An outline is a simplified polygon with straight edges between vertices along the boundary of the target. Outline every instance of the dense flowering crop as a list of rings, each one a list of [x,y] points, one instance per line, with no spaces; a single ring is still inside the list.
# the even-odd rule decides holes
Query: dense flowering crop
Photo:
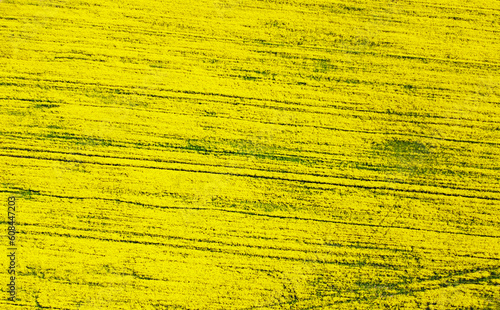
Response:
[[[8,257],[1,258],[1,309],[321,309],[500,309],[500,4],[499,0],[347,1],[314,0],[122,1],[98,0],[46,1],[1,0],[0,5],[0,188],[5,209],[9,196],[17,196],[17,302],[7,301]]]

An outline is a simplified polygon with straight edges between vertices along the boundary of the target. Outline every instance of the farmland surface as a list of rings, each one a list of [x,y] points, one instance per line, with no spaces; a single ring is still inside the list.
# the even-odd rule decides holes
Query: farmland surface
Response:
[[[8,301],[8,259],[4,250],[0,259],[1,309],[500,309],[500,0],[347,1],[343,0],[175,0],[171,1],[43,0],[1,0],[0,5],[0,185],[3,249],[7,249],[7,197],[16,197],[17,257],[17,302]]]

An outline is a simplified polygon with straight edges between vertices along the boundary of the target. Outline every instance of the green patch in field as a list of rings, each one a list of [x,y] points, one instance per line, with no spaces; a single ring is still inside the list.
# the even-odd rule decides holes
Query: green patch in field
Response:
[[[324,4],[319,3],[313,5],[316,6],[323,10],[324,10],[329,13],[333,13],[338,14],[338,13],[347,14],[351,15],[356,13],[365,11],[367,9],[360,7],[353,6],[351,5],[347,5],[339,3],[326,3]]]
[[[338,4],[338,6],[343,10],[348,12],[346,13],[359,12],[364,11],[367,9],[353,6],[350,6],[342,4]]]
[[[254,39],[253,42],[266,46],[281,47],[286,45],[283,43],[279,43],[271,42],[267,40],[261,39]]]
[[[157,280],[153,278],[146,275],[142,274],[135,270],[131,270],[131,271],[130,275],[135,278],[137,279],[144,280]]]
[[[254,72],[258,74],[260,74],[266,76],[271,75],[271,71],[269,70],[251,70]]]
[[[211,58],[213,59],[204,59],[201,61],[211,63],[213,64],[216,63],[220,63],[221,61],[222,60],[215,58]]]
[[[46,278],[46,274],[49,273],[51,275],[53,275],[54,271],[54,269],[45,270],[40,267],[34,267],[26,266],[27,271],[18,271],[18,274],[24,276],[33,276],[38,278],[45,279]]]
[[[152,68],[156,68],[163,69],[167,68],[167,66],[168,62],[164,61],[156,60],[151,60],[149,64],[150,67]]]
[[[48,125],[47,128],[52,129],[63,129],[63,127],[56,125]]]
[[[407,84],[403,85],[403,87],[406,91],[411,92],[416,90],[416,86],[410,84]]]
[[[217,112],[213,111],[211,111],[205,110],[204,113],[205,116],[215,117],[217,116]]]
[[[430,150],[428,146],[422,142],[398,139],[394,139],[386,140],[383,144],[379,145],[381,149],[385,151],[401,157],[404,156],[418,155],[425,154],[429,154]]]
[[[266,212],[281,211],[290,211],[296,208],[291,208],[291,206],[282,204],[277,204],[265,202],[254,202],[254,205],[257,210],[261,210]]]
[[[204,142],[199,140],[189,139],[188,141],[187,139],[187,144],[185,147],[186,149],[191,150],[202,153],[208,153],[210,150]]]
[[[16,198],[31,200],[33,199],[32,196],[40,193],[39,191],[28,189],[16,187],[9,183],[2,183],[2,187],[11,190],[8,192],[13,192],[18,195]]]
[[[382,45],[377,42],[368,39],[366,38],[360,37],[358,38],[354,38],[352,39],[352,43],[354,46],[373,47],[379,46]]]
[[[330,71],[335,67],[331,64],[329,59],[318,59],[316,60],[315,61],[315,67],[313,71],[316,72],[326,73]]]
[[[45,108],[54,108],[59,107],[59,105],[53,104],[36,104],[35,103],[34,108],[40,108],[38,109]]]
[[[259,79],[258,77],[250,76],[246,75],[244,76],[238,76],[241,78],[245,80],[251,81],[255,81]]]
[[[257,80],[268,79],[270,78],[274,80],[277,75],[276,73],[273,73],[269,70],[248,70],[240,68],[234,68],[233,71],[235,71],[239,74],[231,75],[229,76],[233,77],[237,77],[246,80],[256,81]]]
[[[228,199],[227,197],[217,196],[213,196],[211,199],[211,204],[216,207],[225,209],[228,208],[244,210],[248,211],[265,212],[283,211],[285,212],[296,211],[297,209],[295,205],[291,204],[271,202],[272,201],[266,201],[254,200],[256,201],[248,200],[240,200]]]
[[[162,69],[165,68],[163,65],[159,64],[150,64],[148,65],[152,68],[158,68]]]
[[[139,107],[143,108],[149,105],[148,101],[143,98],[135,93],[132,93],[128,90],[118,88],[114,89],[102,89],[98,87],[89,89],[82,90],[82,94],[87,97],[97,101],[101,104],[104,104],[108,106],[122,106],[126,108],[132,108]]]
[[[33,199],[32,196],[35,195],[39,194],[41,192],[29,189],[21,189],[19,194],[21,195],[21,198],[29,200],[31,200]]]
[[[86,136],[79,136],[74,134],[68,133],[59,133],[53,131],[47,134],[41,136],[44,138],[49,139],[61,139],[69,142],[70,141],[77,145],[96,146],[111,146],[112,142],[109,140],[94,137]]]
[[[286,25],[288,25],[284,22],[276,20],[269,20],[271,21],[267,21],[265,24],[266,27],[281,28],[286,28]]]
[[[372,147],[373,154],[384,159],[387,169],[385,172],[389,174],[400,173],[404,176],[421,178],[423,174],[429,176],[435,175],[439,171],[434,168],[438,160],[438,153],[432,145],[416,140],[396,138],[391,138],[379,143],[374,143]]]

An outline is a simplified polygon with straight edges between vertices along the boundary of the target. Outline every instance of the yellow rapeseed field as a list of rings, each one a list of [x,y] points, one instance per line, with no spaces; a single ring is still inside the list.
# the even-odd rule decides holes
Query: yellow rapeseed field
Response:
[[[0,309],[376,309],[500,309],[500,0],[377,0],[143,0],[0,0],[0,181],[3,249],[0,264]]]

